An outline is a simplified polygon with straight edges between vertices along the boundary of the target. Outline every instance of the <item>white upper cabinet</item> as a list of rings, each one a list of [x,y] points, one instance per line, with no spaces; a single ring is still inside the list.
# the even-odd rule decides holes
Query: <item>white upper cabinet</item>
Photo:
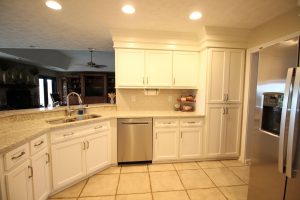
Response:
[[[145,82],[146,86],[153,87],[164,87],[171,86],[172,84],[172,52],[170,51],[149,50],[148,50],[146,50],[145,53],[145,60],[146,78]]]
[[[115,55],[116,59],[116,67],[117,85],[120,87],[143,87],[145,79],[144,75],[145,63],[144,64],[145,58],[145,52],[144,50],[124,49],[116,49]]]
[[[148,88],[179,88],[186,89],[197,88],[198,73],[199,65],[199,56],[198,52],[173,51],[161,50],[146,50],[124,49],[116,49],[116,86],[120,88],[141,88],[139,87]]]
[[[197,81],[199,77],[198,71],[199,69],[199,56],[198,52],[186,52],[177,51],[173,52],[173,86],[176,87],[181,87],[190,88],[197,87]]]
[[[243,84],[244,74],[244,50],[236,49],[225,49],[213,48],[209,50],[209,68],[208,73],[209,71],[208,80],[208,103],[241,103],[242,99]]]

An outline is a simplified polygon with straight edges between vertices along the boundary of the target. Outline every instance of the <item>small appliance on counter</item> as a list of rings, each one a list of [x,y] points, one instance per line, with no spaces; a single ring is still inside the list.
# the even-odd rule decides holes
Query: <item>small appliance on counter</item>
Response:
[[[176,111],[189,112],[193,112],[195,109],[195,103],[196,101],[195,96],[189,95],[185,96],[181,96],[180,98],[177,98],[177,102],[174,106],[174,110]]]

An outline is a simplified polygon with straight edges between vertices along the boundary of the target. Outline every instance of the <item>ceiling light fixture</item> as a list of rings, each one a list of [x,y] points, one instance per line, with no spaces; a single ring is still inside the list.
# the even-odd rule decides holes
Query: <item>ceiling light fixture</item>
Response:
[[[46,6],[52,9],[57,10],[61,10],[62,8],[61,4],[56,0],[46,0],[45,5],[46,3]]]
[[[202,13],[198,11],[194,11],[196,12],[192,12],[189,16],[189,19],[193,20],[197,20],[201,18],[202,18]]]
[[[135,8],[131,5],[126,5],[122,7],[122,11],[126,14],[131,14],[135,13]]]

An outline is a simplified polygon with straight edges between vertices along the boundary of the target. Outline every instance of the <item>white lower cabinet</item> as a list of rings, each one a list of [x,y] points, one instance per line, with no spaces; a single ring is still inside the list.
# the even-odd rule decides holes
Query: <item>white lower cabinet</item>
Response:
[[[30,160],[26,160],[26,161],[12,170],[10,172],[6,173],[6,182],[7,198],[10,200],[31,200],[33,199],[32,192],[32,169],[30,164]]]
[[[62,187],[70,184],[75,181],[104,167],[109,165],[111,160],[110,151],[110,127],[109,122],[103,122],[99,124],[97,123],[83,129],[79,127],[77,132],[74,128],[71,134],[65,134],[65,129],[62,135],[65,135],[65,140],[61,139],[60,142],[52,144],[51,148],[52,150],[52,163],[53,185],[54,191]],[[53,135],[52,141],[59,141],[55,138],[60,136],[59,131],[51,134]],[[72,137],[73,139],[68,139],[68,137]]]
[[[202,151],[203,121],[199,118],[186,118],[182,119],[154,119],[154,156],[153,161],[162,161],[184,159],[197,159],[201,157]]]
[[[33,156],[32,156],[31,160],[33,172],[33,192],[34,200],[44,200],[48,198],[48,194],[50,193],[50,166],[49,168],[50,162],[50,158],[49,153],[47,148],[44,149]]]
[[[216,105],[209,105],[207,113],[207,128],[205,136],[205,157],[210,158],[214,158],[233,157],[237,158],[239,156],[240,142],[241,113],[241,106],[238,104],[234,105],[234,104],[229,105],[224,104]]]

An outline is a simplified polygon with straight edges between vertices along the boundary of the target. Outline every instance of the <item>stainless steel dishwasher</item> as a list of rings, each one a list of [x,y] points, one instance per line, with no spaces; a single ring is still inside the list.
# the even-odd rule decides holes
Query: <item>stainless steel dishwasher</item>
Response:
[[[152,118],[128,118],[124,119],[118,119],[117,126],[118,163],[148,161],[152,161],[152,148],[153,144],[152,129]]]

